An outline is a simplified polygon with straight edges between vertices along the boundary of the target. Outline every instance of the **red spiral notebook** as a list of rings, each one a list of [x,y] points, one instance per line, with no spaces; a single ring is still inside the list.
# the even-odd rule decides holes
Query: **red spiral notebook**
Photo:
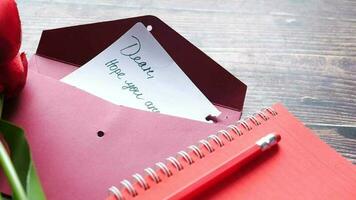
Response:
[[[176,162],[170,158],[163,162],[153,163],[152,168],[147,168],[141,173],[133,175],[131,179],[115,182],[116,186],[109,188],[112,194],[108,199],[133,199],[137,200],[156,199],[172,199],[173,194],[190,183],[195,181],[215,168],[219,164],[231,159],[257,140],[268,133],[274,132],[281,135],[282,139],[277,147],[269,151],[246,165],[224,180],[217,183],[212,187],[197,195],[190,198],[195,199],[328,199],[356,199],[356,168],[316,136],[280,104],[276,104],[272,108],[266,109],[244,120],[240,121],[235,125],[228,126],[226,130],[219,131],[215,136],[210,136],[205,140],[201,140],[195,145],[191,146],[185,151],[181,151],[175,156]]]

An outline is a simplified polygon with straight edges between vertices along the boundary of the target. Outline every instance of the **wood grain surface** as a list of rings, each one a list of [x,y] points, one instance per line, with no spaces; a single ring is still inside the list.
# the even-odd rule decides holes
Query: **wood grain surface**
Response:
[[[276,102],[282,102],[293,113],[315,131],[320,137],[353,163],[356,163],[356,33],[356,2],[345,0],[252,0],[220,1],[204,0],[199,1],[183,0],[166,1],[138,0],[117,1],[109,0],[18,0],[18,4],[23,27],[23,40],[22,49],[31,55],[35,52],[42,30],[86,23],[111,20],[149,14],[156,15],[197,46],[241,80],[248,85],[248,90],[244,113],[250,114],[262,107],[271,105]]]

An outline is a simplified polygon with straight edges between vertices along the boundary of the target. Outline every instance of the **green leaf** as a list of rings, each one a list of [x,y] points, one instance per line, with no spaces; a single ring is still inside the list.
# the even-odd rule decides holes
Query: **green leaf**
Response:
[[[5,162],[8,167],[9,174],[8,179],[13,190],[15,195],[15,190],[21,191],[19,192],[21,197],[17,197],[22,199],[24,198],[22,194],[24,192],[22,187],[26,187],[26,182],[27,174],[29,169],[30,157],[29,149],[23,133],[22,129],[19,128],[3,120],[0,120],[0,131],[3,135],[6,141],[10,148],[11,152],[10,151],[11,157],[11,161]],[[2,158],[6,159],[7,154],[3,145],[1,143],[0,148],[2,147],[4,154],[1,154]],[[12,170],[12,162],[15,171]],[[17,181],[17,176],[20,182],[19,184]],[[11,180],[13,180],[13,185],[11,185]],[[6,169],[4,168],[4,169],[6,173]]]
[[[10,148],[11,158],[22,185],[25,186],[26,184],[27,174],[29,170],[30,157],[29,148],[25,138],[23,130],[3,120],[0,120],[0,131],[3,135],[5,139]]]
[[[0,93],[0,132],[3,136],[10,149],[11,159],[7,153],[2,143],[0,143],[0,166],[2,166],[5,173],[7,177],[14,195],[14,200],[23,200],[27,199],[32,200],[46,200],[45,196],[33,163],[31,157],[29,146],[26,140],[24,130],[4,120],[1,120],[2,111],[4,102],[4,95]],[[6,196],[2,196],[0,192],[0,200],[12,200]],[[26,195],[24,191],[26,191]]]
[[[28,199],[33,200],[44,200],[46,199],[39,180],[34,166],[32,162],[31,161],[27,179],[27,189]]]

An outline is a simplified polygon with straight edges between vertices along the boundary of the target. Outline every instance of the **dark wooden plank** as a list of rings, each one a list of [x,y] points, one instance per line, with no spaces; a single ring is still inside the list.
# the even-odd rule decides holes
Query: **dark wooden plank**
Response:
[[[198,1],[181,0],[177,1],[148,1],[128,0],[119,2],[114,0],[102,1],[98,0],[86,1],[58,0],[22,0],[18,2],[23,25],[23,44],[22,49],[31,54],[35,51],[42,29],[47,29],[73,25],[150,14],[158,16],[227,69],[248,85],[248,90],[245,108],[245,114],[252,113],[258,109],[272,104],[277,101],[282,102],[288,107],[290,111],[316,131],[319,136],[350,160],[355,162],[356,149],[355,140],[356,112],[356,2],[344,0],[337,1],[327,0],[293,1],[274,0],[266,1],[259,0],[243,1],[214,1],[210,0]],[[346,126],[353,133],[345,136],[343,132]]]

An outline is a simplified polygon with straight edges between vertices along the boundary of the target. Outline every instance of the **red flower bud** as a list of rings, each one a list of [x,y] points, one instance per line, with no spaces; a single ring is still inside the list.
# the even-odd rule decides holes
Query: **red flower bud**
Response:
[[[20,53],[22,54],[19,54],[13,59],[8,62],[4,63],[0,63],[0,93],[4,93],[6,97],[10,98],[16,96],[23,88],[25,84],[27,76],[28,66],[28,65],[25,53]]]
[[[0,64],[8,61],[15,57],[18,53],[20,48],[21,42],[21,27],[19,15],[16,4],[14,0],[0,0]]]

